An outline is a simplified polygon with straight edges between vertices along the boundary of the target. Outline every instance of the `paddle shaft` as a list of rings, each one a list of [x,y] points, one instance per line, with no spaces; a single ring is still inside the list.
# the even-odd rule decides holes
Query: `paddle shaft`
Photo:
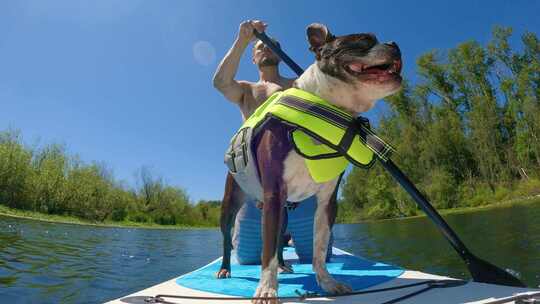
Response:
[[[436,210],[413,184],[390,159],[386,160],[379,159],[381,164],[404,189],[408,192],[427,215],[434,222],[445,237],[463,260],[472,276],[474,281],[479,282],[504,285],[520,287],[526,287],[521,281],[510,274],[494,265],[482,260],[475,256],[468,250],[464,244]]]
[[[385,160],[377,157],[382,165],[390,174],[415,201],[428,216],[436,225],[452,246],[464,261],[474,280],[480,282],[516,286],[525,286],[522,282],[505,271],[478,258],[471,253],[457,235],[429,202],[421,193],[401,170],[393,163],[391,159]],[[299,66],[275,44],[271,40],[264,32],[260,33],[254,29],[254,35],[264,43],[275,53],[299,76],[305,71]]]
[[[395,165],[390,158],[386,161],[379,159],[381,164],[391,175],[412,197],[423,210],[439,228],[445,237],[450,243],[451,245],[469,265],[469,258],[471,255],[469,251],[464,244],[446,222],[429,202],[401,170]]]

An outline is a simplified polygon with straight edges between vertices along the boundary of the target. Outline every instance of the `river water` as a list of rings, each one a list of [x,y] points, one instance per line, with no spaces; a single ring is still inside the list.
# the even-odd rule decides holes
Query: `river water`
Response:
[[[119,228],[108,228],[51,223],[0,216],[0,303],[99,303],[131,293],[172,278],[200,267],[221,255],[221,235],[217,229],[162,230]],[[412,269],[467,279],[468,273],[457,255],[427,218],[384,221],[358,224],[335,225],[335,246],[358,255]],[[478,256],[500,267],[513,271],[530,287],[540,286],[540,205],[534,204],[463,214],[446,216],[447,220],[471,251]]]

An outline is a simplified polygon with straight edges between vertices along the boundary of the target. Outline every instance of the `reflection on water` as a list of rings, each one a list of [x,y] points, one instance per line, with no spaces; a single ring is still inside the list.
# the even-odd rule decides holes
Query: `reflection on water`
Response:
[[[0,299],[7,303],[95,303],[113,299],[161,282],[204,265],[220,255],[221,237],[218,230],[159,230],[110,228],[57,224],[4,217],[0,217]],[[418,270],[457,277],[467,278],[468,274],[461,260],[427,218],[410,220],[390,221],[349,225],[336,225],[335,230],[335,245],[352,253]],[[540,279],[540,207],[536,205],[515,207],[446,217],[450,224],[473,253],[501,267],[516,270],[529,286],[539,286]]]
[[[419,218],[408,220],[398,220],[367,223],[356,225],[340,225],[335,228],[337,239],[337,245],[348,251],[361,255],[399,265],[407,268],[467,279],[469,275],[464,264],[457,254],[428,218]],[[473,213],[445,216],[448,222],[472,253],[504,269],[516,272],[525,283],[532,287],[538,287],[540,283],[540,204],[525,206],[517,206]]]
[[[87,226],[56,224],[28,220],[0,217],[0,297],[3,303],[97,303],[135,291],[174,277],[178,274],[187,272],[219,256],[220,237],[217,231],[195,230],[157,230],[91,227]]]

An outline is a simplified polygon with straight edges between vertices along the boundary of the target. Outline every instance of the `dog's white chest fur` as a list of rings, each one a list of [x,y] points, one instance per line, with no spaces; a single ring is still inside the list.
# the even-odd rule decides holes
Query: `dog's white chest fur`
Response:
[[[287,156],[284,162],[284,166],[283,181],[285,182],[287,189],[287,201],[296,202],[302,201],[328,187],[328,184],[334,182],[319,183],[315,182],[311,176],[306,165],[304,158],[292,150]]]

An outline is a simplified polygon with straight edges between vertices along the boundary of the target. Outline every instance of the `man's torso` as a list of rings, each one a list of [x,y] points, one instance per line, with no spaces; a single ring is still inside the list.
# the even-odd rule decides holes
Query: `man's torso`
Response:
[[[287,79],[283,78],[281,82],[267,82],[247,83],[243,99],[240,105],[243,121],[244,121],[263,103],[273,94],[276,92],[285,90],[291,87],[295,79]]]

